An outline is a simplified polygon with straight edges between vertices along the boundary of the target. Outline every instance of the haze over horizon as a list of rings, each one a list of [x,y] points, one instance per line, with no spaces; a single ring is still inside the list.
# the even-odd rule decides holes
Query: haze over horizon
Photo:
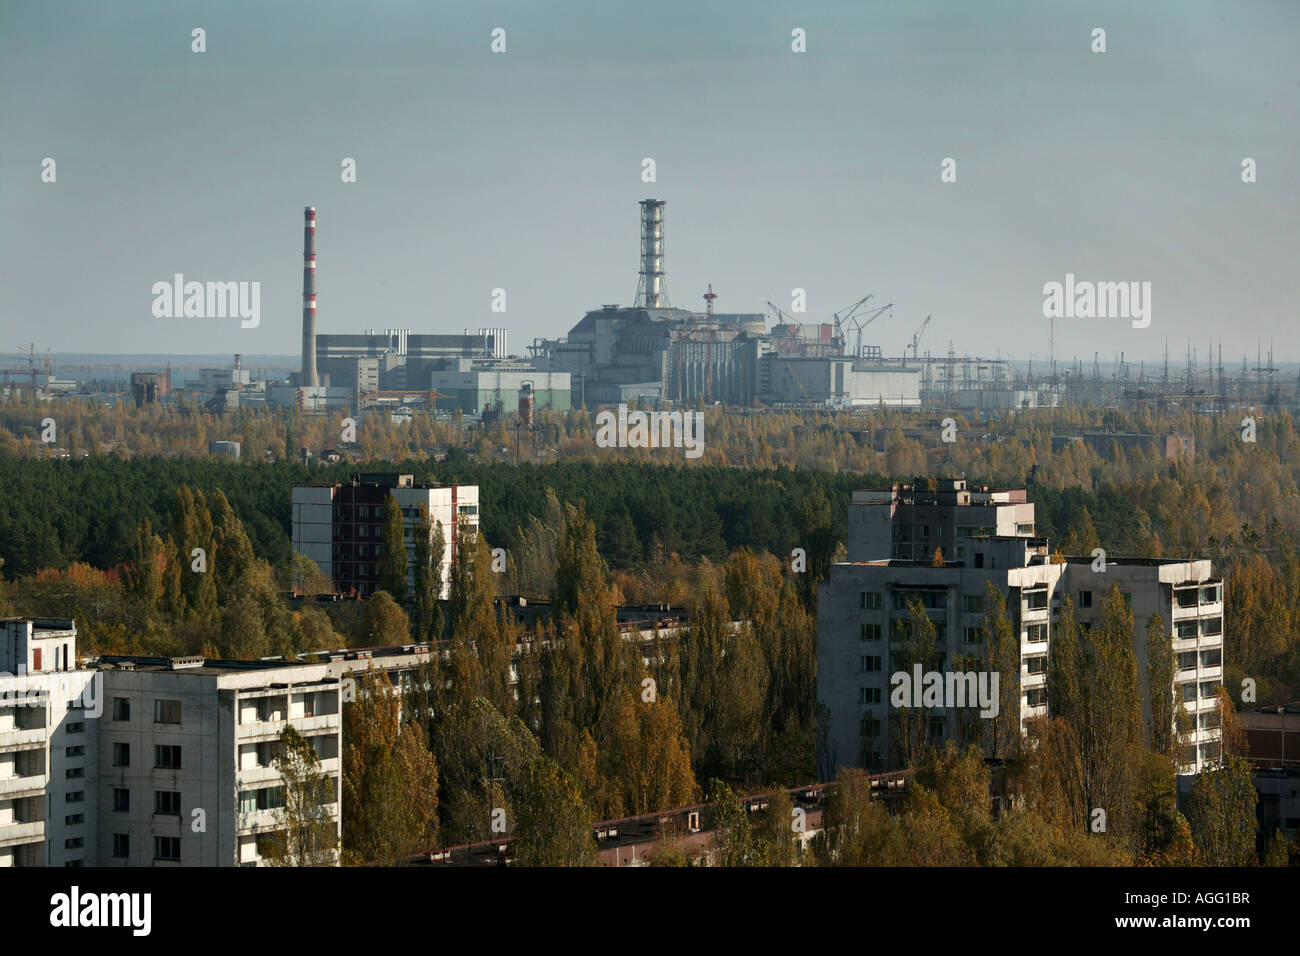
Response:
[[[884,10],[843,2],[804,5],[660,2],[653,15],[567,1],[548,5],[390,2],[374,7],[297,0],[255,9],[148,1],[129,6],[12,2],[0,7],[0,117],[7,147],[0,156],[0,349],[34,340],[40,353],[297,355],[301,333],[302,207],[317,206],[319,333],[395,327],[438,333],[505,325],[515,354],[537,336],[558,337],[600,303],[631,303],[637,285],[638,199],[666,199],[666,281],[672,305],[699,310],[711,282],[720,312],[764,312],[767,299],[789,312],[791,289],[807,290],[806,322],[826,321],[865,294],[897,305],[863,337],[896,356],[928,314],[935,315],[920,349],[1041,360],[1049,353],[1042,284],[1065,278],[1152,282],[1152,325],[1138,330],[1124,320],[1056,320],[1056,360],[1116,355],[1181,365],[1186,340],[1200,350],[1222,338],[1225,367],[1273,342],[1276,362],[1286,361],[1300,281],[1294,262],[1300,206],[1294,175],[1300,138],[1300,84],[1293,52],[1300,37],[1300,5],[1264,0],[1224,7],[1201,0],[1145,11],[1111,0],[1081,10],[932,0]],[[261,325],[242,329],[237,319],[157,319],[150,287],[179,273],[188,280],[261,282]],[[940,183],[940,161],[956,158],[957,182]],[[1107,53],[1090,52],[1092,28],[1107,30]],[[790,31],[807,30],[807,53],[792,53]],[[491,30],[507,30],[507,52],[491,53]],[[1242,158],[1258,162],[1258,182],[1242,183]],[[492,289],[507,290],[507,312],[490,311]],[[657,182],[641,182],[642,158],[656,159]],[[356,183],[341,182],[342,159],[356,159]],[[57,161],[57,181],[41,182],[43,158]],[[206,53],[191,52],[193,28],[206,30]]]

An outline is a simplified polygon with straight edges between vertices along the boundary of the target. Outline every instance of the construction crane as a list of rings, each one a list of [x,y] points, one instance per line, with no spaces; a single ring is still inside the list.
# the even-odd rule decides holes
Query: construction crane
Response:
[[[791,322],[782,310],[776,306],[769,300],[765,302],[771,310],[776,314],[779,323],[784,324],[792,324]]]
[[[841,311],[833,314],[835,335],[846,342],[848,337],[844,334],[842,326],[848,322],[854,315],[867,301],[873,297],[873,293],[868,295],[860,299],[847,309]]]
[[[856,358],[860,358],[862,354],[862,330],[887,310],[892,309],[894,303],[889,303],[859,317],[854,321],[852,327],[857,333],[854,356]]]
[[[918,358],[919,339],[932,319],[932,315],[928,315],[922,324],[913,335],[911,344],[913,351],[913,358],[915,362]]]

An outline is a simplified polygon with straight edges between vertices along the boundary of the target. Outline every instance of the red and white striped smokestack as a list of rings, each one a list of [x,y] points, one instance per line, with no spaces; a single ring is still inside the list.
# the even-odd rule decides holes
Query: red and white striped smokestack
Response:
[[[303,313],[302,365],[299,385],[304,386],[319,386],[316,362],[316,302],[315,207],[307,206],[304,211]]]

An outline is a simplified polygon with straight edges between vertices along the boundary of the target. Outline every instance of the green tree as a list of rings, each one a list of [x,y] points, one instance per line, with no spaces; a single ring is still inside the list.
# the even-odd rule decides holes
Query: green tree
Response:
[[[407,582],[408,558],[401,509],[395,496],[389,494],[385,497],[381,549],[376,570],[377,587],[388,592],[401,608],[405,606],[407,599]]]
[[[434,634],[435,617],[440,612],[442,556],[445,547],[434,548],[434,531],[431,525],[427,502],[421,502],[418,508],[418,517],[415,530],[414,607],[413,629],[415,638],[420,642],[436,641],[441,637],[440,631]],[[438,532],[441,537],[441,522],[438,522]]]
[[[524,773],[516,806],[517,817],[512,846],[517,864],[525,866],[594,866],[600,858],[593,834],[593,820],[575,779],[550,758],[542,757],[529,764]]]

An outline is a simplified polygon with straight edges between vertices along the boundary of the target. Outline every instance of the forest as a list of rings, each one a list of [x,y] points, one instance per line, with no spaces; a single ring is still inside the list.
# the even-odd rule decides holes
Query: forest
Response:
[[[736,816],[739,794],[811,782],[816,720],[816,583],[843,554],[850,492],[929,474],[967,474],[971,483],[1025,488],[1037,507],[1037,531],[1065,553],[1210,556],[1227,584],[1226,689],[1239,698],[1242,677],[1258,681],[1258,705],[1300,697],[1300,518],[1295,481],[1296,441],[1288,416],[1260,421],[1257,442],[1246,444],[1226,423],[1146,412],[1116,427],[1188,430],[1198,438],[1194,457],[1171,460],[1115,447],[1107,458],[1074,441],[1053,452],[1052,430],[1101,425],[1082,411],[963,424],[953,448],[903,435],[917,424],[889,411],[864,418],[881,433],[882,452],[827,415],[711,416],[710,454],[690,464],[643,452],[597,453],[582,442],[583,412],[556,425],[575,453],[511,461],[509,436],[484,435],[436,449],[434,432],[391,450],[380,445],[411,425],[374,427],[375,457],[325,467],[276,457],[236,462],[204,456],[166,422],[144,436],[159,446],[130,449],[112,416],[73,422],[82,456],[57,457],[22,433],[25,408],[8,408],[0,447],[0,613],[76,618],[82,651],[259,658],[451,636],[419,700],[372,679],[346,716],[344,852],[348,862],[393,861],[432,846],[485,839],[492,808],[506,808],[524,861],[591,862],[581,825],[561,841],[547,821],[565,805],[581,820],[605,819],[711,800],[718,810],[726,860],[772,866],[791,861],[789,840],[771,815]],[[1183,814],[1172,805],[1172,743],[1132,717],[1139,676],[1124,653],[1152,622],[1129,620],[1115,607],[1110,642],[1054,640],[1051,672],[1063,694],[1030,750],[979,738],[938,749],[921,734],[890,742],[899,763],[918,769],[905,814],[892,818],[868,798],[860,772],[843,771],[812,858],[819,863],[1171,863],[1285,860],[1287,851],[1232,835],[1222,821],[1254,819],[1253,789],[1242,764],[1204,781]],[[342,481],[371,470],[413,473],[417,480],[478,484],[483,532],[457,555],[449,601],[373,599],[315,604],[291,597],[331,587],[290,545],[290,495],[295,483]],[[613,606],[647,601],[687,607],[693,624],[680,639],[658,642],[647,666],[617,635]],[[518,663],[518,695],[506,677],[520,633],[494,601],[509,593],[549,599],[556,613]],[[1016,797],[1015,810],[993,819],[978,794],[990,758],[1005,762],[999,785]],[[252,419],[292,448],[323,424]],[[1083,823],[1099,800],[1109,807],[1110,826],[1101,839]],[[187,574],[195,547],[209,556],[211,574]],[[789,558],[796,547],[808,551],[809,572],[795,575]],[[491,573],[490,547],[507,551],[507,572]],[[986,624],[992,654],[1003,627],[994,615]],[[1098,726],[1127,728],[1118,738],[1093,733]],[[1082,680],[1103,667],[1117,682]],[[661,863],[689,862],[669,846]],[[1226,721],[1241,700],[1223,700]]]

